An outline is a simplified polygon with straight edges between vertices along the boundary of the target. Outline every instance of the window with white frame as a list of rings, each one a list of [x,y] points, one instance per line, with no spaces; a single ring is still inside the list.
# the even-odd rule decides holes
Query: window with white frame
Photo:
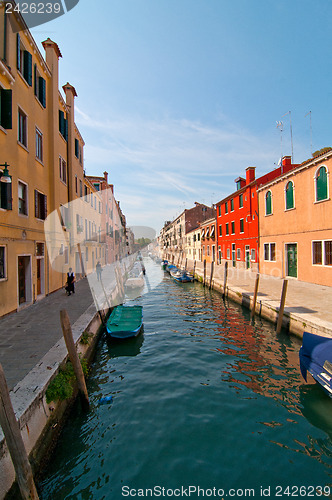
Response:
[[[28,185],[21,181],[18,181],[18,210],[20,215],[28,215]]]
[[[66,185],[67,181],[67,169],[66,162],[60,155],[59,157],[59,170],[60,178]]]
[[[264,243],[264,260],[267,261],[275,261],[276,259],[276,254],[275,250],[276,248],[276,244],[274,243]]]
[[[40,130],[36,127],[36,158],[43,162],[43,135]]]
[[[237,248],[237,260],[240,260],[241,258],[241,249],[239,248]]]
[[[315,190],[316,202],[319,201],[327,200],[328,198],[328,172],[326,167],[325,166],[321,166],[317,171],[315,177]]]
[[[6,279],[7,275],[6,264],[6,246],[2,246],[1,244],[0,249],[0,279]]]
[[[324,240],[320,241],[312,241],[312,261],[313,265],[332,266],[332,240]]]
[[[251,261],[255,262],[256,258],[256,253],[255,249],[251,249]]]
[[[230,248],[227,248],[227,259],[230,259]]]
[[[272,213],[272,194],[270,190],[266,192],[265,199],[265,215],[271,215]]]
[[[43,194],[36,190],[35,191],[35,217],[38,219],[45,220],[47,216],[47,196]]]

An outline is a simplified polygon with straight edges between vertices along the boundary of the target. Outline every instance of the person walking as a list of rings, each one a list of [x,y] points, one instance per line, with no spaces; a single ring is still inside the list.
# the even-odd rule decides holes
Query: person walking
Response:
[[[75,280],[75,276],[73,272],[72,273],[72,268],[69,268],[69,272],[67,274],[67,282],[65,288],[67,295],[71,295],[71,293],[75,294],[75,284],[74,286]]]
[[[97,280],[100,281],[101,279],[102,267],[99,260],[96,265]]]

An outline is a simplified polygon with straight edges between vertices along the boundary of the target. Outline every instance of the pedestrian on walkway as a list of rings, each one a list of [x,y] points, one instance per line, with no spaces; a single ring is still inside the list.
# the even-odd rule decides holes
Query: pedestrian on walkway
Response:
[[[75,280],[75,276],[73,272],[72,273],[72,268],[69,268],[69,272],[67,274],[67,282],[65,288],[67,295],[71,295],[71,293],[75,294],[75,284],[74,286]]]
[[[96,265],[97,280],[100,281],[101,279],[102,267],[99,260]]]

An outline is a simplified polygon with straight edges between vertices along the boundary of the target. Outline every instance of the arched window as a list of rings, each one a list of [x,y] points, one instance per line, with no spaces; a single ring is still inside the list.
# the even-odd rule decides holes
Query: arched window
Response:
[[[292,181],[289,181],[286,186],[285,190],[286,206],[286,210],[294,208],[294,186]]]
[[[265,215],[269,215],[272,214],[272,194],[270,190],[266,192],[265,199]]]
[[[327,170],[325,166],[323,166],[318,169],[315,179],[316,185],[316,201],[320,201],[324,200],[328,198],[328,179]]]

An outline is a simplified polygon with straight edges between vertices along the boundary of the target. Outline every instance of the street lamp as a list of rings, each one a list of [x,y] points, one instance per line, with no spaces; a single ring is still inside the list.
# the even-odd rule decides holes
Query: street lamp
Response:
[[[8,162],[3,163],[5,164],[0,164],[0,167],[5,167],[2,174],[0,178],[0,182],[7,184],[11,184],[12,182],[11,176],[9,174],[8,168],[6,168],[10,165],[6,163]]]

